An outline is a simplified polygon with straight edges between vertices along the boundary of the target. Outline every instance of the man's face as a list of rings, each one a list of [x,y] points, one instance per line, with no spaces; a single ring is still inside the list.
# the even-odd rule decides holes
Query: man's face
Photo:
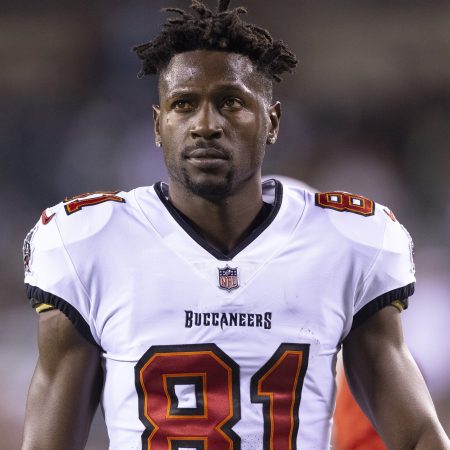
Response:
[[[171,184],[177,183],[192,193],[207,198],[224,198],[232,194],[245,183],[252,179],[259,180],[261,167],[267,141],[276,139],[280,113],[280,103],[270,106],[271,83],[258,71],[247,57],[232,53],[203,50],[198,50],[175,55],[160,76],[159,84],[160,106],[154,108],[156,138],[161,141]]]

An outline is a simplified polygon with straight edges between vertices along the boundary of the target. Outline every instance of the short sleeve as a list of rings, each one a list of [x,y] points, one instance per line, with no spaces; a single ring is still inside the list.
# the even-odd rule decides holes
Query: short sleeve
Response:
[[[88,295],[77,275],[76,271],[62,241],[56,220],[51,220],[45,224],[40,219],[33,229],[26,236],[23,247],[26,292],[31,305],[35,308],[42,304],[54,306],[66,315],[85,338],[96,344],[90,325],[90,303]],[[49,208],[46,213],[48,218],[52,212]]]
[[[382,245],[378,252],[373,263],[364,279],[355,305],[353,329],[379,310],[392,303],[399,300],[403,302],[405,309],[408,305],[406,300],[414,293],[415,279],[415,269],[413,259],[413,242],[408,232],[394,217],[387,215]]]

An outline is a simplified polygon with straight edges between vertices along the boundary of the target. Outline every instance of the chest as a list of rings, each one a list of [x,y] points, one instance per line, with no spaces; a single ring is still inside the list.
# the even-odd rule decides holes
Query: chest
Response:
[[[214,342],[229,346],[231,342],[240,344],[240,354],[252,354],[268,347],[274,349],[282,342],[310,342],[319,351],[324,348],[336,348],[352,315],[355,274],[351,264],[342,264],[342,255],[328,255],[324,246],[312,245],[305,238],[292,239],[290,243],[276,252],[245,251],[230,261],[220,261],[205,252],[196,251],[194,244],[191,253],[180,252],[163,241],[142,236],[142,239],[126,240],[122,243],[118,242],[113,251],[106,250],[96,253],[91,268],[86,282],[92,301],[92,311],[104,350],[113,354],[133,356],[137,360],[151,345],[174,345],[182,343]]]

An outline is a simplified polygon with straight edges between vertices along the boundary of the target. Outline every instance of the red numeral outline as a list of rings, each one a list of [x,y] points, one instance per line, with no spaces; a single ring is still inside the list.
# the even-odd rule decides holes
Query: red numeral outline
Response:
[[[308,363],[309,349],[309,344],[281,344],[269,361],[251,378],[251,402],[263,404],[264,426],[264,450],[296,450],[299,424],[299,411],[302,389]]]
[[[184,446],[201,450],[211,449],[218,450],[240,450],[240,437],[231,429],[240,418],[239,366],[214,344],[199,344],[197,345],[165,346],[153,346],[144,354],[135,367],[135,383],[139,398],[139,409],[140,419],[146,428],[142,436],[143,450],[175,450]],[[192,384],[195,388],[196,408],[178,408],[177,400],[174,394],[174,385]],[[189,436],[184,430],[189,430]]]
[[[125,199],[116,195],[120,191],[97,191],[97,192],[81,194],[71,198],[67,198],[64,200],[65,204],[64,207],[67,215],[80,211],[83,207],[97,205],[109,201],[124,203],[126,202]],[[89,197],[95,195],[95,197]]]
[[[241,450],[241,442],[239,436],[231,429],[240,419],[240,393],[239,366],[215,344],[196,344],[173,346],[152,346],[135,365],[135,383],[139,401],[139,418],[146,428],[142,435],[143,450],[175,450],[185,447],[194,448],[198,450]],[[263,404],[264,432],[264,450],[295,450],[299,425],[299,411],[302,389],[308,363],[309,351],[309,344],[290,344],[286,343],[281,345],[263,367],[255,373],[251,380],[251,402]],[[195,407],[179,407],[176,386],[189,385],[194,386],[195,396]],[[188,436],[184,430],[190,430]]]
[[[345,192],[337,191],[333,192],[315,193],[315,204],[323,208],[333,209],[339,211],[345,211],[367,216],[375,215],[375,205],[373,201],[362,196],[357,195]]]

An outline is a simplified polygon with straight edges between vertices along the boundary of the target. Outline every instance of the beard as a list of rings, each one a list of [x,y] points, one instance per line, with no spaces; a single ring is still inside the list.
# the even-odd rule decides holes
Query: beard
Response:
[[[193,177],[187,170],[183,169],[181,175],[182,183],[188,191],[197,196],[213,201],[222,200],[231,195],[233,190],[234,170],[230,169],[225,175],[216,176],[212,173],[208,174],[203,174],[199,176]]]

